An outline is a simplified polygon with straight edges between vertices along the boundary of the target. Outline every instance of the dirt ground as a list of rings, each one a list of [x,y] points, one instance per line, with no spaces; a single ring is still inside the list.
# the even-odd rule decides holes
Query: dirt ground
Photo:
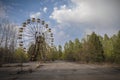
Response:
[[[56,61],[55,62],[49,63],[41,63],[39,68],[35,69],[36,70],[31,73],[27,73],[14,75],[13,73],[12,78],[8,77],[10,78],[4,78],[3,75],[2,76],[0,72],[0,80],[120,80],[120,68],[118,67],[114,67],[107,65],[103,65],[87,64],[80,64],[72,62]],[[37,64],[38,63],[32,63],[33,66]]]

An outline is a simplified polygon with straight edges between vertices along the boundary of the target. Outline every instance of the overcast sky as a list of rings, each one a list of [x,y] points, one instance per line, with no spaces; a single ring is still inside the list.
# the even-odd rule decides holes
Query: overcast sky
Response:
[[[55,37],[55,43],[56,45],[60,44],[63,45],[66,41],[70,40],[74,40],[76,38],[82,39],[85,35],[89,34],[94,31],[95,32],[103,36],[105,33],[109,35],[110,36],[116,33],[120,30],[120,0],[0,0],[0,18],[5,18],[5,17],[9,19],[13,22],[17,24],[19,26],[27,19],[32,17],[44,19],[49,25],[51,27]]]

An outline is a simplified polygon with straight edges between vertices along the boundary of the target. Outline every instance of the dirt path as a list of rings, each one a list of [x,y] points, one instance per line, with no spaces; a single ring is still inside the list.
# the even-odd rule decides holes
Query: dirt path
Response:
[[[26,74],[20,76],[16,79],[14,80],[120,80],[120,69],[116,68],[112,68],[104,65],[105,66],[100,65],[86,64],[78,64],[70,62],[54,62],[52,63],[47,63],[41,64],[42,66],[36,70],[36,71],[32,73]]]

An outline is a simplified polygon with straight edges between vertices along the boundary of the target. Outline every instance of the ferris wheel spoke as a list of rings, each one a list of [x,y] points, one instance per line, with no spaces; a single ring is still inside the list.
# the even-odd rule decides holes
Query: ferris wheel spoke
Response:
[[[31,33],[34,34],[35,34],[34,28],[33,30],[32,27],[28,27],[26,30],[26,31]]]
[[[28,28],[34,32],[36,32],[36,29],[34,27],[32,23],[30,23]]]
[[[34,39],[32,38],[30,39],[26,39],[22,40],[23,42],[24,44],[24,42],[28,43],[30,41],[34,41]]]
[[[30,25],[32,25],[31,29],[32,27],[35,31],[36,33],[37,31],[35,23],[34,23]]]
[[[37,23],[36,26],[37,32],[39,32],[39,23]]]
[[[33,34],[34,34],[34,31],[26,29],[26,32]]]
[[[23,34],[25,36],[34,36],[35,34],[28,32]]]
[[[26,33],[25,31],[24,34],[35,35],[35,33],[31,32],[27,30],[26,29]]]
[[[33,40],[34,42],[34,38],[29,38],[31,39],[23,39],[23,42],[28,42]]]
[[[26,35],[22,36],[28,38],[33,38],[35,36]]]
[[[34,35],[27,34],[23,34],[24,37],[34,37]]]

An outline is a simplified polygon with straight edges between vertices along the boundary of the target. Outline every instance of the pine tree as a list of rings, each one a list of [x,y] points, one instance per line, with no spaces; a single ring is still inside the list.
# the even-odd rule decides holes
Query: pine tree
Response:
[[[51,48],[50,47],[50,51],[48,55],[47,53],[48,60],[52,60],[53,61],[58,59],[59,57],[58,52],[56,47],[55,46]]]
[[[98,36],[94,33],[96,32],[93,32],[90,36],[88,40],[88,44],[89,48],[88,46],[90,55],[90,60],[99,62],[104,60],[103,49],[103,48]]]
[[[104,51],[105,61],[110,62],[114,60],[112,58],[113,54],[113,42],[111,37],[110,39],[106,33],[104,36],[104,38],[102,42]]]
[[[80,60],[81,56],[81,54],[80,54],[82,46],[78,38],[77,37],[74,41],[74,50],[73,48],[74,52],[74,56],[75,60],[78,60],[76,61]]]
[[[64,58],[65,60],[69,60],[74,61],[75,60],[74,55],[74,49],[73,51],[74,47],[74,43],[70,40],[68,44],[67,42],[64,46]]]
[[[60,44],[58,47],[58,52],[60,60],[62,57],[62,46]]]
[[[64,51],[62,57],[65,61],[67,59],[68,51],[68,43],[66,42],[64,46]]]
[[[119,30],[116,40],[113,45],[114,56],[114,60],[116,63],[120,63],[120,32]]]
[[[103,46],[105,58],[106,61],[109,61],[110,51],[109,53],[110,50],[109,49],[110,45],[109,47],[109,40],[110,42],[108,35],[106,33],[104,36],[103,42]]]

